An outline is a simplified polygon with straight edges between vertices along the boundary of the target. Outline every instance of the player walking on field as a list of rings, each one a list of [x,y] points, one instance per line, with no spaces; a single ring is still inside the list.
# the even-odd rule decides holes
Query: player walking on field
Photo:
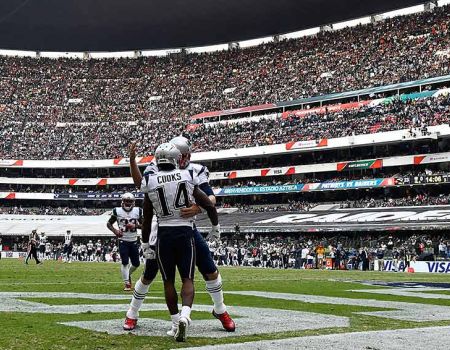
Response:
[[[37,234],[36,230],[33,230],[31,236],[30,234],[30,239],[28,245],[28,253],[25,262],[25,264],[28,264],[28,261],[31,257],[35,259],[37,265],[43,263],[38,259],[37,252]]]
[[[125,286],[123,291],[131,291],[132,289],[131,275],[140,265],[138,242],[138,229],[141,229],[142,225],[142,209],[135,206],[135,198],[133,194],[129,193],[122,194],[122,202],[121,207],[113,208],[112,215],[107,223],[108,229],[114,233],[119,238],[119,252],[121,260],[121,273]],[[112,226],[117,222],[118,228]],[[128,264],[131,260],[131,266]]]

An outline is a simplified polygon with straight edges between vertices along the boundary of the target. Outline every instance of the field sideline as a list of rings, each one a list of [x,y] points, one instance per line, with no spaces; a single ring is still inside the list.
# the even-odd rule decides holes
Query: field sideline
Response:
[[[200,327],[193,329],[185,344],[178,344],[171,338],[164,336],[152,336],[152,326],[167,328],[163,321],[168,320],[168,314],[162,306],[164,302],[160,275],[151,288],[145,303],[147,310],[141,312],[140,331],[133,334],[122,334],[120,329],[131,293],[123,293],[118,264],[106,263],[76,263],[46,262],[42,265],[26,265],[20,260],[1,259],[0,267],[0,349],[136,349],[165,349],[280,339],[327,334],[440,326],[450,326],[450,287],[450,278],[444,274],[418,274],[345,271],[283,270],[244,268],[220,268],[224,281],[225,301],[235,312],[237,327],[236,334],[228,334],[220,330],[220,324],[210,316],[210,302],[200,275],[196,275],[196,295],[193,320],[194,326],[205,324],[204,333]],[[361,283],[365,281],[437,283],[447,284],[443,290],[407,290],[401,285],[393,292],[391,287]],[[385,288],[384,293],[371,293],[376,289]],[[95,294],[104,296],[84,295],[75,293]],[[445,316],[438,316],[441,308]],[[139,276],[135,272],[134,281]],[[399,291],[405,295],[395,295]],[[315,321],[319,327],[314,328]]]

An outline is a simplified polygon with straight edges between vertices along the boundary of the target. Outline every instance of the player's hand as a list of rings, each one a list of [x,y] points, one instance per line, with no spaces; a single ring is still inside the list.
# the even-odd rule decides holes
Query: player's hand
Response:
[[[119,236],[119,238],[123,236],[123,232],[122,231],[118,229],[114,229],[114,233],[118,238]]]
[[[194,203],[190,207],[186,208],[182,208],[180,211],[180,216],[183,218],[189,218],[201,213],[202,212],[201,209],[198,205]]]
[[[220,224],[217,225],[212,227],[209,233],[206,238],[210,241],[214,241],[216,242],[220,240],[221,232],[220,228]]]
[[[156,252],[150,247],[149,243],[142,243],[141,246],[143,253],[144,258],[147,259],[156,259]]]
[[[136,142],[134,141],[130,143],[128,147],[129,153],[129,157],[130,161],[133,160],[135,160],[136,156],[136,148],[137,150]]]

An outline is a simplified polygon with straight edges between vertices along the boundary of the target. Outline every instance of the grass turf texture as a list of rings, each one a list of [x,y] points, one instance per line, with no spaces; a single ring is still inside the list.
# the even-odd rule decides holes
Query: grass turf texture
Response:
[[[302,303],[302,302],[236,295],[226,295],[226,303],[230,305],[304,311],[350,317],[350,328],[341,328],[278,333],[250,336],[240,336],[236,332],[236,337],[217,339],[191,337],[186,344],[178,344],[168,337],[151,337],[130,335],[110,335],[57,324],[61,322],[114,319],[123,319],[125,313],[86,313],[74,315],[56,314],[0,313],[0,349],[135,349],[168,349],[180,347],[239,342],[268,339],[280,339],[289,337],[347,332],[445,325],[450,325],[450,321],[421,323],[403,321],[353,314],[359,311],[374,311],[383,309],[356,306]],[[380,273],[376,272],[299,270],[284,270],[241,268],[221,268],[225,291],[254,290],[351,298],[422,303],[450,306],[450,300],[440,299],[426,299],[379,294],[349,292],[353,289],[383,288],[383,287],[362,285],[359,281],[434,282],[449,283],[449,276],[433,274]],[[46,262],[42,265],[26,265],[18,260],[2,259],[0,263],[0,291],[57,292],[70,292],[123,295],[119,264],[101,263],[80,263],[64,264],[60,262]],[[130,300],[96,300],[77,298],[21,298],[50,305],[101,304],[128,304]],[[204,283],[197,272],[196,281],[197,295],[194,303],[211,305],[210,297],[204,292]],[[163,298],[162,281],[158,275],[150,290],[149,296]],[[163,311],[141,312],[141,318],[147,317],[168,319],[168,313]],[[203,319],[211,317],[207,312],[193,312],[193,319]],[[163,299],[152,299],[148,298],[145,303],[164,303]],[[141,267],[134,275],[135,280],[141,271]]]

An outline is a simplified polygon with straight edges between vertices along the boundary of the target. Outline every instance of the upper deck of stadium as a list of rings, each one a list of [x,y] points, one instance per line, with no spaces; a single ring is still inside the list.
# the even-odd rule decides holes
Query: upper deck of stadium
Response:
[[[415,111],[424,115],[418,123],[413,112],[398,116],[396,104],[382,104],[369,120],[356,110],[341,115],[329,109],[324,117],[341,120],[337,127],[318,113],[308,125],[298,118],[286,128],[283,111],[346,102],[364,102],[358,108],[364,107],[369,101],[394,94],[441,89],[448,86],[450,41],[448,33],[450,12],[448,7],[437,7],[432,11],[424,11],[359,26],[332,31],[323,31],[317,35],[269,43],[253,47],[211,53],[100,60],[59,58],[0,57],[0,114],[2,121],[0,159],[24,160],[31,159],[108,159],[125,157],[127,144],[133,139],[146,140],[142,155],[148,155],[159,144],[183,132],[190,131],[195,151],[217,151],[238,147],[267,146],[298,141],[311,141],[410,128],[416,126],[436,126],[447,123],[448,114],[447,99],[434,95],[414,105]],[[269,119],[236,127],[223,125],[207,130],[203,127],[189,129],[193,115],[209,111],[229,111],[252,105],[270,106],[275,115],[275,123]],[[397,123],[387,122],[385,118],[393,113],[400,118]],[[427,107],[429,102],[441,117],[436,119],[435,111]],[[353,126],[344,126],[351,120]],[[18,13],[29,5],[24,4]]]
[[[172,0],[156,1],[134,0],[109,0],[107,6],[103,0],[48,0],[41,2],[18,0],[10,0],[0,3],[0,48],[19,50],[48,51],[115,51],[149,49],[161,49],[200,46],[219,44],[287,33],[398,9],[425,3],[423,0],[399,0],[395,1],[383,0],[363,3],[357,0],[345,0],[337,2],[330,0],[275,1],[267,0],[214,1],[202,0],[193,1]]]

